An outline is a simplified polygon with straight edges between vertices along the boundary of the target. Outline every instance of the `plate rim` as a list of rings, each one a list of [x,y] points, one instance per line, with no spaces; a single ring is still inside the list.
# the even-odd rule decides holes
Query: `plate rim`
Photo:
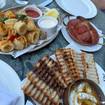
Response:
[[[96,16],[97,14],[97,9],[95,5],[94,5],[92,1],[88,0],[88,1],[91,5],[90,9],[91,8],[92,9],[91,12],[90,16],[85,17],[86,16],[82,16],[84,17],[87,19],[90,19]],[[55,1],[60,8],[61,8],[66,12],[75,16],[78,16],[68,10],[64,7],[63,6],[61,3],[61,0],[55,0]],[[84,1],[86,2],[86,0],[81,0]],[[87,4],[89,3],[84,3]],[[94,9],[94,13],[93,11]],[[88,7],[88,6],[87,5],[87,7]]]

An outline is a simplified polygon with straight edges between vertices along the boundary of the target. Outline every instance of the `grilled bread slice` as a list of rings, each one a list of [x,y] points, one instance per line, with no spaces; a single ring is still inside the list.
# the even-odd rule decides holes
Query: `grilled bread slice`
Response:
[[[61,69],[62,76],[64,80],[66,85],[67,85],[76,80],[82,78],[90,79],[95,81],[97,84],[99,81],[96,68],[95,67],[94,59],[92,54],[88,54],[84,52],[79,53],[69,48],[63,48],[65,49],[61,48],[63,49],[59,49],[56,51],[56,55],[57,61],[58,63],[61,68],[60,71]]]
[[[80,72],[77,67],[74,60],[74,51],[70,49],[58,49],[56,52],[56,56],[58,63],[61,68],[61,71],[60,71],[62,75],[62,77],[64,80],[66,85],[67,85],[74,81],[78,79],[80,79]]]
[[[57,66],[57,63],[47,56],[45,56],[34,65],[34,70],[28,73],[27,76],[27,81],[23,87],[24,93],[28,96],[29,96],[34,100],[38,101],[40,104],[45,105],[58,105],[60,104],[60,100],[62,96],[64,91],[64,87],[61,86],[63,79],[59,78],[60,76],[59,72],[56,72],[59,66]]]

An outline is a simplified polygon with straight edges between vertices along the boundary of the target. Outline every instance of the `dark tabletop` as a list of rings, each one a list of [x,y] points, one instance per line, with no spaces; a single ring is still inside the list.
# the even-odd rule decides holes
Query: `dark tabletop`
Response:
[[[51,43],[45,47],[37,51],[31,53],[25,54],[17,58],[16,59],[9,55],[0,55],[0,59],[1,59],[10,65],[18,74],[21,79],[23,79],[28,71],[31,70],[33,63],[34,65],[36,61],[37,61],[42,57],[47,54],[50,55],[52,55],[55,51],[57,48],[61,48],[67,46],[68,44],[68,43],[63,37],[61,32],[59,32],[59,33],[55,40]],[[105,15],[102,11],[98,10],[98,12],[97,16],[92,19],[89,20],[94,23],[99,29],[103,31],[104,34],[105,32]],[[105,70],[105,47],[102,47],[100,50],[92,54],[94,54],[95,61]],[[4,9],[16,6],[19,6],[13,1],[15,0],[7,0],[7,4],[5,8]],[[54,2],[48,7],[56,7],[60,12],[60,14],[64,14],[65,12],[59,8],[55,2]],[[46,0],[30,0],[30,4],[34,3],[38,4]]]

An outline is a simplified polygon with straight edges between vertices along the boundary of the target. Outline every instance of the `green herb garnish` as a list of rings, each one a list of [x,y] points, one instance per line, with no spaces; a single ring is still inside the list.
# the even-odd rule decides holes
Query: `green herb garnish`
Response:
[[[9,19],[6,17],[1,17],[0,20],[0,22],[4,22],[5,21]]]
[[[27,16],[22,14],[17,14],[16,17],[18,20],[22,20],[27,19]]]

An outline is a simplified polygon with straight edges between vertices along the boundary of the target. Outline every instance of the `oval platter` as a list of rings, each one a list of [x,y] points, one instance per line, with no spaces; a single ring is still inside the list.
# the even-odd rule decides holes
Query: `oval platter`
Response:
[[[11,55],[15,58],[16,58],[26,53],[32,52],[40,49],[46,46],[52,42],[57,36],[61,28],[60,24],[59,26],[60,23],[60,21],[57,28],[57,31],[54,35],[50,37],[45,39],[46,40],[41,40],[39,43],[35,44],[33,44],[22,50],[17,51],[15,50],[11,52],[8,53],[0,52],[0,54]],[[19,10],[25,7],[23,6],[16,6],[18,7],[13,7],[3,10],[3,12],[4,12],[8,10],[13,10],[14,12]],[[42,11],[43,12],[47,10],[49,10],[49,8],[45,7],[43,7],[39,6],[39,7]]]

